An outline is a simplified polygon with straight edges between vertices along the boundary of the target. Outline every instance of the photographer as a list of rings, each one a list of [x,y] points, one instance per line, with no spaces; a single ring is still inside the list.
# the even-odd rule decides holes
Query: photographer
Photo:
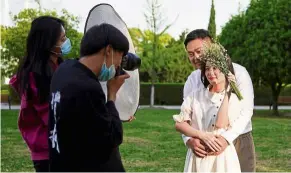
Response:
[[[126,79],[131,77],[127,74],[116,76],[116,69],[120,66],[122,58],[129,51],[129,43],[127,39],[118,29],[111,25],[107,24],[100,24],[102,25],[94,26],[87,31],[82,39],[80,52],[81,56],[80,60],[68,60],[63,63],[54,74],[51,84],[51,94],[49,132],[50,154],[50,171],[57,172],[125,172],[118,147],[122,143],[123,135],[122,124],[115,106],[116,94]],[[103,91],[99,81],[107,81],[107,103]]]

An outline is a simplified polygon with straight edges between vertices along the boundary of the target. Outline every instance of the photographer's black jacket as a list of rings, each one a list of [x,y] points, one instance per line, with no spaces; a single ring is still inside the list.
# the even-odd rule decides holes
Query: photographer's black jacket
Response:
[[[104,93],[96,75],[89,69],[77,60],[65,60],[55,72],[51,84],[51,95],[49,121],[49,135],[50,157],[50,171],[59,172],[101,172],[124,172],[118,147],[122,142],[123,137],[122,124],[115,106],[114,102],[110,101],[106,102]]]

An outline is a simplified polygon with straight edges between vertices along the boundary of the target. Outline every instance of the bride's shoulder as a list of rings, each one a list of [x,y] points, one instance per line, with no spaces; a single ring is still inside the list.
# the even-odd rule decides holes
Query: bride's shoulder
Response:
[[[205,91],[206,93],[207,89],[203,87],[200,88],[195,90],[194,90],[190,93],[188,97],[191,97],[191,99],[198,99],[205,96]]]

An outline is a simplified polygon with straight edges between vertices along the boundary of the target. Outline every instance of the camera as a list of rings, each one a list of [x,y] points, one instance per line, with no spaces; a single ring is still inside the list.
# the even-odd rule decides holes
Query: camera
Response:
[[[134,71],[134,70],[139,68],[141,64],[141,59],[135,54],[128,52],[130,53],[128,53],[124,56],[122,58],[121,66],[118,67],[116,73],[117,71],[116,76],[125,74],[125,71],[123,70],[130,71]]]

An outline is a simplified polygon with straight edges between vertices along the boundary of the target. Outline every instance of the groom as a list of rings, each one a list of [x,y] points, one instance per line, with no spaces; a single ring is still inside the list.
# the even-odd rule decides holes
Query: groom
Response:
[[[253,87],[251,79],[245,67],[235,63],[233,63],[235,74],[237,81],[238,86],[244,98],[242,101],[243,103],[243,107],[241,111],[241,114],[230,129],[224,133],[218,138],[222,146],[222,150],[216,153],[217,155],[224,151],[225,148],[232,142],[233,142],[237,152],[242,172],[255,172],[255,151],[252,133],[251,134],[252,128],[251,119],[253,112],[254,103],[253,102],[254,97],[253,92]],[[202,29],[198,29],[189,33],[186,38],[184,42],[185,47],[190,61],[194,68],[197,69],[190,74],[184,86],[184,90],[183,97],[186,98],[192,91],[204,86],[202,85],[201,79],[200,62],[198,58],[201,54],[201,48],[204,41],[211,42],[213,41],[208,31]],[[184,142],[187,147],[191,148],[196,155],[203,158],[208,154],[205,150],[205,145],[203,145],[200,139],[188,137],[184,135],[182,135]]]

